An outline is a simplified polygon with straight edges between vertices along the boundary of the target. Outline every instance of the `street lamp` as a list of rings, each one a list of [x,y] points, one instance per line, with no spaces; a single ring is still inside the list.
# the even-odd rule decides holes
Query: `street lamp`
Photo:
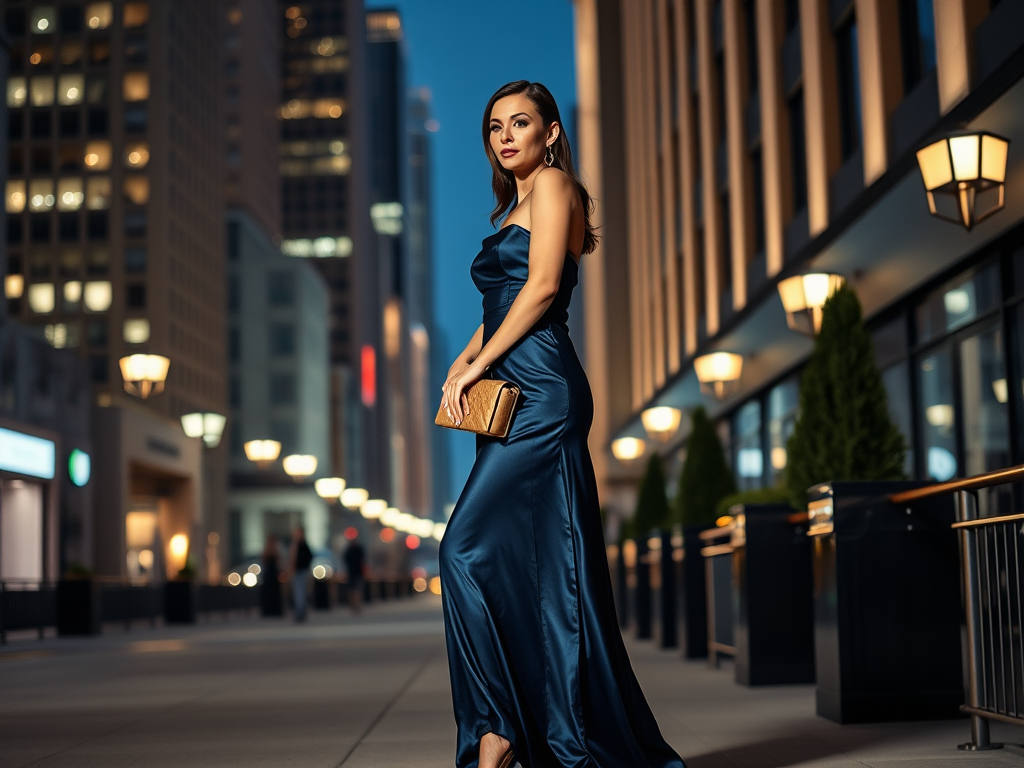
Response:
[[[162,355],[138,353],[120,358],[119,364],[124,384],[125,391],[142,399],[158,394],[163,391],[170,364],[170,359]]]
[[[362,505],[369,497],[368,491],[362,488],[354,487],[347,487],[341,492],[340,499],[342,505],[350,509],[355,510],[359,509]]]
[[[1005,181],[1009,140],[985,131],[973,131],[953,134],[938,140],[918,151],[917,158],[926,192],[930,213],[938,218],[959,224],[969,231],[978,223],[1004,207]]]
[[[703,393],[712,395],[718,399],[723,399],[733,392],[738,385],[742,371],[743,359],[741,355],[727,352],[716,352],[699,357],[694,360],[694,368]]]
[[[820,331],[823,307],[826,301],[844,282],[844,278],[839,275],[827,273],[812,273],[790,277],[779,282],[777,288],[786,313],[788,327],[792,330],[813,337]]]
[[[212,412],[206,413],[197,412],[180,416],[184,433],[189,437],[202,438],[205,445],[209,448],[214,448],[219,444],[226,424],[226,416]]]
[[[367,499],[360,507],[360,512],[363,517],[367,519],[379,519],[388,507],[387,501],[380,499]]]
[[[641,421],[645,430],[649,436],[663,443],[668,441],[679,427],[682,413],[680,409],[669,406],[656,406],[645,409],[641,414]]]
[[[611,445],[612,454],[618,461],[628,466],[645,453],[646,447],[645,441],[639,438],[633,437],[622,437],[613,441]]]
[[[260,470],[267,470],[277,459],[281,450],[281,442],[274,440],[264,440],[259,439],[246,442],[243,447],[246,455],[249,460],[256,464]]]
[[[338,500],[345,488],[345,483],[344,479],[336,477],[317,479],[314,484],[315,491],[320,497],[332,503]]]
[[[317,457],[312,455],[304,455],[294,454],[284,457],[282,463],[284,471],[296,482],[300,482],[304,480],[315,473],[318,462]]]

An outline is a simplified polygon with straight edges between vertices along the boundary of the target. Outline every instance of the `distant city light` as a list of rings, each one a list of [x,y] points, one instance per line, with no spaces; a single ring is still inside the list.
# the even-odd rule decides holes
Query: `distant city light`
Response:
[[[247,587],[252,587],[256,585],[258,581],[256,574],[248,572],[242,577],[242,583]]]
[[[334,237],[325,236],[312,239],[307,238],[289,239],[282,241],[281,248],[282,253],[288,256],[306,258],[310,257],[317,258],[344,257],[351,255],[353,248],[353,240],[347,236]]]
[[[406,538],[405,543],[406,547],[411,550],[417,549],[420,545],[421,541],[419,537],[414,534],[409,534]]]

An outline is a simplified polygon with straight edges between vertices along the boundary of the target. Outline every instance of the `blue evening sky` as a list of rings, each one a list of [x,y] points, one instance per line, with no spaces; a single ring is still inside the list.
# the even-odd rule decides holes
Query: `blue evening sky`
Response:
[[[407,55],[407,81],[410,88],[425,86],[431,90],[433,116],[441,125],[433,136],[434,286],[436,313],[451,359],[464,347],[481,320],[481,298],[469,276],[469,265],[479,249],[481,240],[494,231],[487,218],[494,202],[490,188],[490,168],[484,153],[480,131],[483,110],[491,94],[506,82],[523,78],[544,83],[556,97],[569,137],[574,138],[573,114],[575,94],[572,0],[521,0],[512,4],[481,0],[393,0],[389,2],[367,2],[367,8],[397,8],[403,17]],[[457,498],[474,461],[474,436],[451,431],[452,458],[452,502]]]

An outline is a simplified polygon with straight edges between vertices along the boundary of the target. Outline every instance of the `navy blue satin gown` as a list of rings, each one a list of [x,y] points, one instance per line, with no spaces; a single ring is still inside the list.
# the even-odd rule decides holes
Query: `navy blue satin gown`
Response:
[[[511,741],[520,764],[526,768],[684,768],[681,760],[664,740],[632,670],[615,617],[595,478],[587,441],[594,411],[590,386],[567,331],[568,308],[580,267],[566,254],[558,294],[544,316],[491,367],[489,376],[510,381],[521,387],[521,397],[507,438],[477,437],[476,461],[441,542],[440,562],[446,636],[456,720],[458,725],[457,768],[476,768],[480,737],[491,731]],[[530,231],[512,224],[487,237],[470,273],[483,298],[484,343],[494,334],[527,278]]]

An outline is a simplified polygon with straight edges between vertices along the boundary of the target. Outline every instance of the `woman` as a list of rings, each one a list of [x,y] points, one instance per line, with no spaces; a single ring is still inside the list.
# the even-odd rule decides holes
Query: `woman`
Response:
[[[476,461],[451,518],[440,548],[447,644],[458,733],[457,768],[506,768],[515,761],[529,768],[684,768],[681,759],[664,741],[632,671],[615,619],[594,474],[587,443],[594,408],[589,384],[567,331],[568,307],[578,275],[580,257],[594,249],[597,239],[590,221],[592,201],[576,174],[555,101],[543,84],[518,81],[502,87],[491,98],[484,113],[483,140],[492,168],[496,203],[491,223],[504,216],[504,226],[486,239],[470,270],[474,282],[483,295],[483,323],[450,369],[441,403],[459,424],[468,406],[465,390],[482,377],[509,380],[521,388],[521,398],[506,439],[478,437]]]

